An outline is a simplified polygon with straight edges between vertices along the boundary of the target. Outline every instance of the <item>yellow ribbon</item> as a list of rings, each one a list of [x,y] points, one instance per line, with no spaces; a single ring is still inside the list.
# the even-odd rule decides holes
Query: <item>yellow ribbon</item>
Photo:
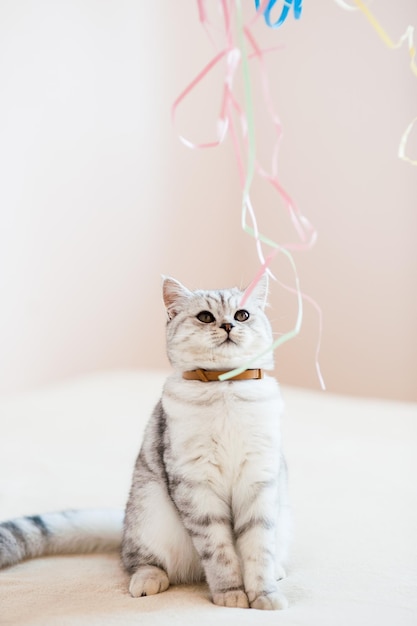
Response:
[[[410,68],[414,75],[417,76],[416,53],[416,48],[414,44],[414,26],[408,26],[405,32],[396,43],[391,38],[370,10],[362,0],[352,0],[357,8],[366,18],[388,48],[393,49],[398,49],[403,46],[404,42],[408,42],[408,47],[410,58]],[[401,137],[398,149],[398,157],[409,164],[417,166],[417,160],[410,158],[406,153],[406,149],[408,140],[413,128],[417,121],[417,117],[412,120],[403,133]],[[343,8],[349,10],[354,10],[354,7],[347,5],[341,0],[334,0]]]

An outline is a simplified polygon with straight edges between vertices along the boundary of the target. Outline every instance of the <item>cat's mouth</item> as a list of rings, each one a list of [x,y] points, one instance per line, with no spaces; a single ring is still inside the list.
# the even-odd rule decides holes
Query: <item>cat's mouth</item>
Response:
[[[227,336],[225,340],[220,343],[219,346],[223,346],[229,344],[237,345],[235,341],[232,340],[230,336]]]

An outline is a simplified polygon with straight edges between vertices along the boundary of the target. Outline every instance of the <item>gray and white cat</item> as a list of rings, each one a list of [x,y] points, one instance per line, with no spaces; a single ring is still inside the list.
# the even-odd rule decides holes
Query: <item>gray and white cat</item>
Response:
[[[262,371],[273,367],[272,353],[266,349],[272,344],[272,332],[264,311],[267,294],[267,280],[262,278],[242,308],[243,292],[236,288],[216,291],[190,291],[171,277],[163,282],[163,295],[167,313],[167,352],[174,371],[165,384],[161,398],[150,418],[136,463],[129,497],[124,517],[121,547],[122,563],[131,577],[129,589],[133,597],[156,594],[166,590],[171,584],[207,581],[214,603],[222,606],[278,610],[288,605],[276,581],[284,576],[283,566],[287,557],[290,529],[286,469],[282,453],[279,422],[282,402],[277,382]],[[28,558],[54,553],[87,552],[111,549],[120,544],[121,514],[81,511],[59,513],[21,518],[0,524],[0,566],[6,566]],[[218,381],[219,374],[249,363],[253,368],[230,380]]]

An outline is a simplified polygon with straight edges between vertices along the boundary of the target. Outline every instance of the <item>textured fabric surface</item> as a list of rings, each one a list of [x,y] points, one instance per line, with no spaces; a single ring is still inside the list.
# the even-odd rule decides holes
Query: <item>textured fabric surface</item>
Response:
[[[274,612],[223,608],[212,605],[206,585],[172,587],[158,596],[132,599],[127,592],[128,579],[120,567],[118,555],[60,556],[26,562],[0,572],[0,624],[41,626],[148,625],[220,625],[341,626],[348,625],[409,626],[417,624],[417,405],[338,397],[327,393],[282,388],[287,410],[281,426],[290,473],[290,486],[295,528],[290,567],[282,587],[291,603],[288,611]],[[165,376],[162,372],[110,372],[86,377],[65,384],[0,400],[0,515],[1,519],[68,508],[123,507],[128,493],[132,468],[146,421],[159,395]]]

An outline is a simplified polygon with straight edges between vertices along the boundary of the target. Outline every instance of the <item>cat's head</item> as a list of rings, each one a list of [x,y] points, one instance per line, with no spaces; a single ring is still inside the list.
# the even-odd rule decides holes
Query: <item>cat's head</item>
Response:
[[[268,290],[268,278],[264,275],[243,305],[241,303],[244,292],[237,288],[209,291],[197,290],[192,292],[172,278],[165,278],[163,284],[163,296],[168,316],[167,331],[167,354],[172,365],[176,370],[185,371],[200,368],[210,370],[228,370],[243,366],[268,348],[273,342],[271,327],[264,311]],[[272,350],[249,365],[251,368],[273,369]]]

